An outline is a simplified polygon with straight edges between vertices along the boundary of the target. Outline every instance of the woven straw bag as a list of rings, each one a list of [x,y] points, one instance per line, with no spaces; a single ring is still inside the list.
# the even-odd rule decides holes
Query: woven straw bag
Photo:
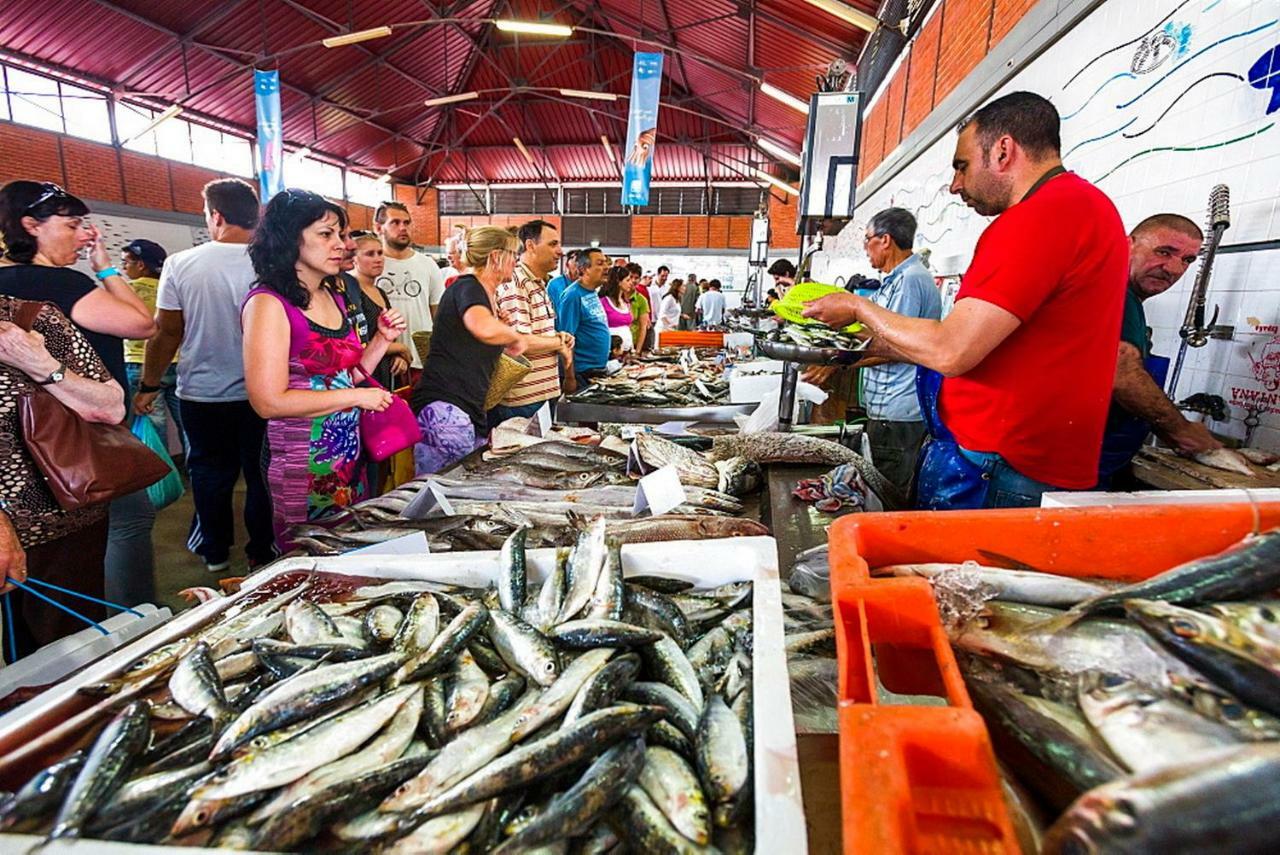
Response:
[[[504,352],[499,357],[494,369],[483,407],[486,412],[498,405],[511,389],[533,370],[531,363],[523,356],[512,357]]]

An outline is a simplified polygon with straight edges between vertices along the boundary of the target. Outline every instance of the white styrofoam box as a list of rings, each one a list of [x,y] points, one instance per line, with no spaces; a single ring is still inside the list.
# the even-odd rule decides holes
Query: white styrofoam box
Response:
[[[172,617],[171,609],[150,604],[142,604],[134,608],[138,615],[122,612],[108,618],[99,624],[110,633],[104,636],[95,628],[89,627],[53,642],[7,666],[0,669],[0,697],[5,697],[19,688],[50,685],[107,653],[159,626]]]
[[[760,852],[807,853],[807,842],[784,635],[776,541],[771,537],[747,537],[708,541],[676,541],[625,545],[622,549],[624,575],[661,575],[708,587],[739,581],[753,581],[753,686],[760,688],[753,696],[756,844]],[[280,560],[246,580],[239,594],[199,605],[29,701],[0,720],[0,755],[21,744],[20,738],[47,721],[82,687],[111,677],[148,652],[191,633],[237,602],[241,597],[282,574],[300,571],[343,574],[389,580],[424,580],[471,586],[491,585],[498,571],[498,551],[416,556],[297,558]],[[531,581],[541,582],[555,566],[556,549],[529,550],[526,570]],[[0,850],[25,843],[24,852],[39,838],[0,834]],[[66,852],[107,851],[96,841],[68,842]],[[146,851],[168,851],[161,847],[147,847]]]
[[[782,375],[778,373],[743,375],[736,372],[730,376],[730,403],[758,403],[771,393],[775,393],[780,390]]]
[[[1168,504],[1268,503],[1280,502],[1280,488],[1264,488],[1260,489],[1231,489],[1113,492],[1049,492],[1042,495],[1041,507],[1078,507]]]

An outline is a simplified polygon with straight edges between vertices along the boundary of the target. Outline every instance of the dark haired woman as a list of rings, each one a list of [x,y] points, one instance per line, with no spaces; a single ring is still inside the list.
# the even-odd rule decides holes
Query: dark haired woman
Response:
[[[53,303],[80,330],[122,389],[129,388],[122,338],[148,339],[157,331],[151,312],[111,260],[99,230],[87,221],[89,207],[54,183],[16,180],[0,186],[0,230],[5,252],[0,262],[0,294],[22,299]],[[110,506],[110,530],[105,573],[107,599],[127,606],[154,599],[154,555],[151,536],[155,512],[144,490],[115,499]],[[72,267],[85,248],[98,282]]]
[[[631,327],[635,319],[632,312],[630,295],[623,292],[623,284],[629,280],[630,274],[625,266],[615,266],[608,270],[606,281],[599,289],[599,297],[603,306],[610,334],[622,338],[624,352],[633,351],[635,343]]]
[[[365,489],[359,429],[359,410],[384,411],[391,403],[391,392],[378,387],[356,387],[361,377],[355,368],[371,374],[391,343],[406,329],[402,314],[389,308],[378,319],[378,334],[364,347],[350,321],[344,300],[332,290],[344,258],[344,211],[316,194],[295,189],[277,194],[266,207],[248,250],[260,282],[247,296],[242,312],[247,392],[253,408],[267,421],[265,479],[272,496],[273,521],[279,549],[290,550],[289,527],[322,517],[361,499]]]

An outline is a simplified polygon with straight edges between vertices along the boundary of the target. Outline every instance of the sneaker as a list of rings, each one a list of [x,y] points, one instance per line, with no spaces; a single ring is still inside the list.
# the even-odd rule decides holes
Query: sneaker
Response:
[[[230,567],[230,563],[228,559],[215,563],[206,562],[206,569],[211,573],[224,573],[228,571]]]

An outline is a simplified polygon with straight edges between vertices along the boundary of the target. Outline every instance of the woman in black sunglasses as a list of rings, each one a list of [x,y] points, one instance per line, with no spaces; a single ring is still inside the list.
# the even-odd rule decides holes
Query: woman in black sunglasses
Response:
[[[86,219],[90,209],[84,202],[54,183],[16,180],[0,186],[0,240],[3,244],[3,256],[0,260],[0,295],[54,304],[79,329],[122,389],[129,389],[122,339],[149,339],[157,329],[150,312],[112,261],[99,230]],[[155,512],[144,490],[114,500],[109,507],[110,525],[105,565],[107,599],[129,606],[154,599],[154,558],[151,535]],[[82,250],[87,249],[96,280],[73,268]]]

